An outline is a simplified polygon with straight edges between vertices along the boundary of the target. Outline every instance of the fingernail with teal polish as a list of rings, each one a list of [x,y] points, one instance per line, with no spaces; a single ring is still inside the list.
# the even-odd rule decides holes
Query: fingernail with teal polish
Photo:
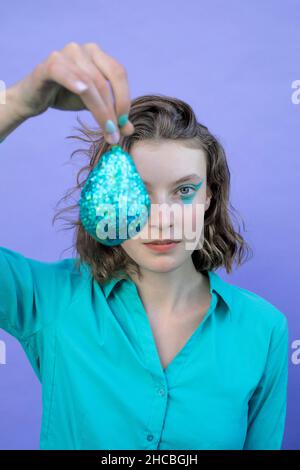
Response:
[[[128,121],[128,114],[123,114],[118,117],[118,123],[120,127],[124,127]]]
[[[116,131],[116,127],[113,121],[111,120],[107,120],[105,126],[105,131],[110,134],[112,134]]]

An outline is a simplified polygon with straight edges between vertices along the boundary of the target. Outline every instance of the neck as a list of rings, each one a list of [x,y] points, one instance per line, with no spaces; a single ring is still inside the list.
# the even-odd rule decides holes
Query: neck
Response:
[[[141,298],[147,310],[154,311],[163,311],[166,315],[181,311],[188,305],[194,304],[199,306],[199,298],[203,297],[207,298],[207,292],[209,288],[209,282],[206,276],[195,269],[192,258],[188,262],[173,271],[165,272],[155,272],[147,270],[141,268],[142,278],[140,281],[135,274],[132,279],[136,285]]]

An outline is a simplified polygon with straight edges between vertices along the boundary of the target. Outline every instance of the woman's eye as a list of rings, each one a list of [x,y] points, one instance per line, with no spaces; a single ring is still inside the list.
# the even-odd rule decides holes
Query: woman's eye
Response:
[[[177,191],[184,191],[179,194],[183,197],[194,195],[192,194],[195,192],[195,188],[191,186],[184,186],[178,189],[180,190]]]

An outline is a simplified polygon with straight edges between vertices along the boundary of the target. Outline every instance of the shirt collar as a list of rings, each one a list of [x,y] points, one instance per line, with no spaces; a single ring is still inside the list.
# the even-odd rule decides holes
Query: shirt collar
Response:
[[[214,271],[207,271],[209,277],[210,285],[210,294],[214,290],[223,300],[230,309],[232,302],[232,291],[229,283],[223,280],[219,275],[219,274]],[[103,290],[106,298],[107,298],[116,285],[118,283],[122,281],[133,282],[133,281],[126,279],[114,278],[106,282],[103,286]]]
[[[124,279],[114,278],[109,281],[108,281],[103,285],[103,289],[106,299],[109,296],[112,290],[115,286],[118,283]]]
[[[232,291],[231,284],[224,280],[219,276],[219,274],[214,271],[207,271],[209,277],[210,283],[210,291],[211,295],[213,290],[218,294],[228,307],[230,309],[232,305]]]

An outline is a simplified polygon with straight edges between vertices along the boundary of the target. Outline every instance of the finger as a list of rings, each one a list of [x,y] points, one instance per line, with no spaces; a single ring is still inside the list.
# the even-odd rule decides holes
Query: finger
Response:
[[[65,57],[60,53],[55,51],[55,53],[52,53],[48,61],[44,65],[42,73],[42,79],[47,80],[53,80],[79,96],[86,106],[92,113],[95,119],[103,130],[105,139],[110,143],[116,143],[117,139],[113,142],[106,129],[106,122],[112,120],[108,110],[108,109],[92,80],[84,71],[80,70]]]
[[[83,45],[83,47],[87,52],[95,65],[101,72],[104,77],[109,81],[113,91],[115,103],[114,104],[118,121],[121,116],[128,116],[130,110],[131,102],[128,78],[126,69],[114,59],[108,55],[95,44],[93,43]],[[134,125],[128,120],[126,124],[122,126],[120,124],[120,130],[123,135],[131,135],[134,131]]]
[[[67,57],[70,62],[82,71],[89,76],[96,88],[106,106],[107,112],[110,117],[110,121],[112,121],[114,125],[117,132],[119,133],[118,127],[117,117],[116,116],[110,93],[109,85],[99,70],[91,61],[88,55],[84,53],[81,47],[76,43],[69,43],[62,51],[64,57]],[[121,135],[118,134],[118,141]],[[108,140],[110,138],[107,136]]]

